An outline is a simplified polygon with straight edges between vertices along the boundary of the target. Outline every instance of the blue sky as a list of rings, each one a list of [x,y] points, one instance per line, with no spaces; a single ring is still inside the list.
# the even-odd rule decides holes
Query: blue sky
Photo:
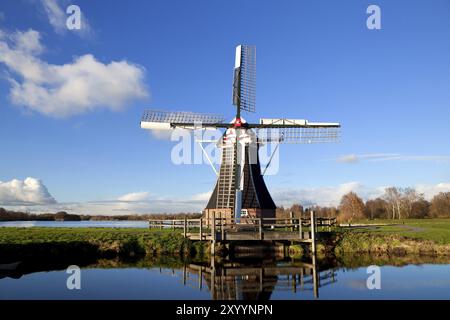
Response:
[[[61,209],[106,213],[199,210],[205,205],[207,194],[214,186],[215,177],[208,165],[174,165],[170,158],[173,142],[156,138],[138,126],[144,108],[221,113],[232,119],[231,88],[235,46],[242,43],[257,45],[257,113],[243,115],[248,120],[283,117],[342,123],[342,140],[339,144],[283,145],[280,149],[280,168],[278,173],[265,179],[278,204],[287,204],[301,200],[333,205],[345,191],[355,190],[367,198],[379,194],[384,186],[412,186],[429,196],[450,189],[450,5],[446,0],[420,1],[185,1],[74,1],[82,10],[82,31],[65,29],[66,9],[70,2],[53,0],[37,1],[8,1],[0,5],[0,65],[0,205],[32,210]],[[366,28],[367,8],[371,3],[381,7],[381,31]],[[42,75],[33,73],[34,67],[42,68]],[[109,80],[120,83],[112,90]],[[31,61],[29,66],[23,63],[20,57]],[[19,47],[20,38],[28,45]],[[6,51],[12,60],[6,61]]]

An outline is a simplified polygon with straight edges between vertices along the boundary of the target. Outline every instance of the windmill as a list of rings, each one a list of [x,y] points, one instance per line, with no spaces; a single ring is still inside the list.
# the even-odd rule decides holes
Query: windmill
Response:
[[[260,119],[260,123],[249,123],[241,116],[241,112],[255,112],[256,68],[256,46],[238,45],[236,49],[232,98],[233,105],[236,106],[236,115],[230,123],[224,123],[224,117],[220,115],[188,112],[176,112],[156,110],[145,110],[140,123],[141,128],[153,130],[172,130],[178,128],[193,130],[204,129],[226,129],[216,146],[222,149],[220,171],[214,169],[218,177],[215,187],[204,211],[207,220],[213,215],[224,218],[235,218],[237,222],[246,217],[257,217],[270,218],[275,217],[276,206],[265,184],[263,176],[273,157],[280,143],[303,143],[338,142],[340,123],[309,122],[308,120],[279,118],[275,119]],[[260,146],[269,143],[276,143],[275,148],[264,171],[262,173],[258,151]]]

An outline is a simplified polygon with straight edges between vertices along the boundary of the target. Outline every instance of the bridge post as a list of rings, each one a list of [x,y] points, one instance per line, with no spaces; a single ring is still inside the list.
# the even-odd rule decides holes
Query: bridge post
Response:
[[[221,237],[221,241],[224,241],[225,235],[224,224],[225,226],[224,219],[223,220],[222,216],[221,214],[220,221]]]
[[[302,218],[300,213],[299,222],[299,238],[302,239],[303,237],[302,222]]]
[[[202,220],[203,222],[202,218],[200,218],[200,222],[199,231],[200,241],[202,241]]]
[[[202,271],[203,271],[202,267],[200,267],[198,273],[199,271],[198,278],[198,284],[200,291],[202,288]]]
[[[293,218],[293,213],[294,212],[290,211],[290,219],[291,229],[293,233],[295,229]]]
[[[262,223],[262,219],[260,216],[259,221],[259,239],[262,240],[263,238],[263,234]]]
[[[184,219],[184,228],[183,226],[184,234],[185,239],[187,235],[187,218],[185,214]]]
[[[211,256],[211,266],[210,270],[211,278],[211,286],[210,284],[211,295],[213,300],[217,299],[216,290],[216,274],[215,261],[214,256]]]
[[[319,290],[320,282],[319,284],[320,278],[320,274],[318,273],[318,269],[315,252],[314,252],[312,257],[313,263],[313,284],[314,298],[316,298],[316,300],[319,296]]]
[[[297,290],[297,274],[294,274],[292,278],[293,286],[293,292],[295,293],[297,292],[296,288]]]
[[[211,247],[211,256],[213,260],[214,258],[215,253],[216,237],[216,233],[215,226],[216,224],[215,213],[214,211],[212,215],[211,232],[211,240],[212,238]]]
[[[315,255],[316,251],[316,230],[315,217],[315,213],[312,209],[311,211],[311,234],[312,250],[312,254]]]

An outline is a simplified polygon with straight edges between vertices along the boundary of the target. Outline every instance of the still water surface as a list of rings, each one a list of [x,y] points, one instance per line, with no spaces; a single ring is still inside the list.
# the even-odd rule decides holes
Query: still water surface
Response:
[[[367,265],[378,264],[379,260],[355,263],[351,261],[335,263],[324,262],[311,263],[288,260],[267,259],[256,261],[229,261],[221,264],[199,263],[187,263],[178,260],[161,263],[144,260],[125,262],[109,260],[100,260],[90,264],[81,264],[81,290],[68,290],[66,283],[69,276],[65,269],[77,261],[56,266],[37,264],[20,264],[17,268],[13,265],[0,264],[0,299],[186,299],[258,300],[277,299],[450,299],[450,259],[441,261],[408,258],[400,262],[393,258],[387,258],[381,267],[381,290],[368,290],[366,283],[368,278]],[[147,221],[92,221],[70,222],[40,221],[24,221],[20,222],[0,222],[0,227],[93,227],[148,228]]]
[[[87,227],[96,228],[102,227],[115,228],[148,228],[148,221],[9,221],[7,222],[0,222],[0,227],[55,227],[78,228],[89,228]]]
[[[178,263],[170,267],[159,267],[152,264],[138,262],[122,264],[98,263],[81,268],[81,290],[68,290],[66,284],[69,275],[63,270],[56,270],[23,274],[13,274],[0,270],[0,299],[177,299],[265,300],[270,299],[450,299],[450,264],[430,264],[381,267],[381,290],[368,290],[366,283],[369,276],[366,267],[316,267],[315,277],[310,264],[293,261],[263,262],[256,264],[229,263],[212,268],[210,264]]]

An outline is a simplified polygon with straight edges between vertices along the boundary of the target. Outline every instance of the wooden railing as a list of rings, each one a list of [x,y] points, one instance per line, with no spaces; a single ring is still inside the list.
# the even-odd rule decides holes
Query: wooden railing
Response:
[[[157,220],[155,219],[149,220],[149,227],[161,229],[182,229],[185,237],[192,232],[197,233],[200,240],[206,239],[205,237],[221,233],[223,240],[226,232],[258,232],[262,236],[262,232],[279,231],[285,231],[298,232],[301,236],[304,231],[320,231],[320,228],[326,228],[327,231],[330,231],[332,227],[336,226],[336,218],[317,218],[311,212],[311,219],[299,218],[261,218],[241,217],[239,220],[235,218],[220,218],[213,217],[209,219],[204,218],[192,219]],[[314,228],[311,228],[312,221],[314,221]]]

